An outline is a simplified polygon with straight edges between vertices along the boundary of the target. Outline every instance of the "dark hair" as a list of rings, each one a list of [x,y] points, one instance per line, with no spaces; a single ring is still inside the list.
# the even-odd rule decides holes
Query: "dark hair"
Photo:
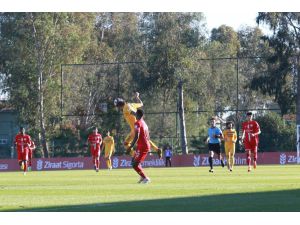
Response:
[[[249,112],[246,113],[247,117],[249,115],[253,115],[253,113],[249,111]]]
[[[125,105],[125,100],[121,98],[118,98],[114,100],[114,105],[118,107]]]
[[[143,117],[144,113],[145,112],[141,109],[137,109],[136,113],[136,117],[139,119]]]
[[[20,130],[19,128],[20,131],[26,128],[22,127],[24,126],[20,126]]]
[[[233,125],[233,122],[231,121],[227,121],[226,124],[227,127],[230,123],[231,124]]]

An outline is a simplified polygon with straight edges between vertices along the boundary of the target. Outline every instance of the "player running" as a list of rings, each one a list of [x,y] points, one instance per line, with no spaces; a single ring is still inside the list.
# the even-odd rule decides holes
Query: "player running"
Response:
[[[95,168],[96,172],[99,172],[100,160],[100,149],[102,142],[102,137],[100,133],[98,133],[98,131],[97,127],[94,127],[93,129],[93,133],[88,136],[88,140],[87,141],[89,145],[91,153],[91,154],[93,158],[94,170]]]
[[[15,140],[15,144],[17,147],[18,162],[21,168],[22,171],[23,169],[23,174],[26,175],[26,170],[27,172],[29,150],[31,143],[31,139],[29,135],[25,134],[25,129],[24,127],[20,127],[20,132],[16,135]]]
[[[145,175],[143,170],[141,166],[141,164],[145,159],[150,149],[150,139],[148,127],[143,118],[144,113],[142,109],[137,109],[136,113],[136,117],[137,121],[135,122],[134,127],[135,135],[133,140],[128,148],[132,149],[137,142],[136,152],[135,150],[134,155],[134,156],[132,160],[132,166],[135,171],[140,175],[140,179],[138,183],[143,183],[145,184],[150,182],[150,178]]]
[[[252,119],[254,117],[253,116],[252,112],[247,112],[246,117],[247,121],[245,121],[242,125],[243,134],[242,135],[242,139],[247,156],[248,172],[252,171],[251,170],[251,158],[253,155],[253,168],[256,169],[257,165],[257,151],[259,140],[259,136],[258,136],[261,132],[260,127],[258,123]]]
[[[235,144],[237,140],[237,135],[236,131],[233,127],[233,122],[231,121],[227,122],[226,123],[226,128],[223,132],[223,136],[225,145],[225,152],[227,160],[227,166],[230,172],[232,172],[234,164],[235,146]]]
[[[33,150],[36,148],[35,144],[31,139],[29,148],[28,161],[28,171],[31,171],[32,163],[33,154]]]
[[[111,158],[111,157],[115,150],[114,138],[111,136],[110,135],[110,131],[107,131],[107,135],[103,140],[103,145],[102,150],[104,149],[105,154],[105,158],[107,166],[107,167],[110,171],[112,169]]]
[[[143,107],[143,103],[139,97],[139,93],[135,91],[135,97],[138,102],[139,103],[129,103],[122,99],[123,98],[118,98],[114,100],[114,105],[120,109],[122,110],[125,119],[130,127],[130,132],[125,139],[124,144],[126,151],[127,149],[126,153],[131,155],[133,158],[134,153],[133,149],[130,149],[129,147],[135,136],[135,132],[134,125],[137,120],[135,116],[136,113],[139,108]],[[158,154],[159,158],[162,158],[162,153],[161,149],[156,146],[150,139],[149,141],[151,146]]]
[[[220,128],[216,127],[216,118],[214,117],[212,117],[210,121],[211,122],[211,126],[208,130],[208,136],[206,140],[207,144],[208,142],[209,156],[209,162],[210,168],[209,172],[214,172],[213,167],[213,158],[215,152],[219,157],[219,159],[221,162],[222,167],[224,167],[225,166],[222,158],[221,151],[220,139],[224,137]]]

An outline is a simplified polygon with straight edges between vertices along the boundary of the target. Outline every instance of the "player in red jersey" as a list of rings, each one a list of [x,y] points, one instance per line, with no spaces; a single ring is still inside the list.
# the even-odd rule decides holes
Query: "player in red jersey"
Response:
[[[252,120],[253,115],[252,112],[247,112],[247,121],[242,124],[242,128],[243,132],[242,138],[247,156],[248,172],[252,171],[251,170],[251,156],[253,156],[253,168],[255,169],[257,165],[257,151],[259,139],[259,136],[258,136],[261,132],[259,124],[256,121]]]
[[[20,166],[23,170],[25,176],[26,174],[28,159],[29,149],[31,143],[31,139],[29,135],[25,134],[25,129],[24,127],[20,127],[20,132],[16,135],[15,139],[15,143],[17,147],[18,161],[18,162]]]
[[[36,147],[34,142],[31,140],[29,148],[28,161],[28,171],[31,171],[32,161],[33,155],[33,151]]]
[[[138,183],[145,183],[145,184],[150,182],[150,178],[149,178],[145,175],[143,170],[141,166],[141,164],[145,159],[150,149],[150,139],[148,127],[143,118],[144,113],[142,109],[137,109],[136,114],[136,118],[137,120],[134,125],[135,131],[135,136],[131,144],[128,149],[131,149],[137,142],[137,146],[132,160],[132,166],[135,171],[140,175],[140,179]]]
[[[87,141],[90,147],[91,154],[93,158],[93,161],[94,167],[97,173],[99,171],[100,157],[100,152],[102,141],[102,137],[100,133],[98,133],[98,130],[95,126],[93,129],[93,133],[88,136],[88,140]]]

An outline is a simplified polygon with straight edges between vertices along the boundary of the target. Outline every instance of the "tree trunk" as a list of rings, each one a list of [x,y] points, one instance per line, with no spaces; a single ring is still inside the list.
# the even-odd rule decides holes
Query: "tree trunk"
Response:
[[[41,140],[42,148],[44,155],[44,157],[48,158],[49,157],[47,144],[46,139],[45,119],[44,114],[44,105],[43,84],[43,75],[44,61],[46,49],[43,50],[37,34],[38,34],[35,26],[35,22],[34,18],[33,13],[28,13],[29,18],[31,19],[32,25],[33,31],[32,29],[32,34],[34,39],[35,45],[35,54],[37,62],[38,85],[39,103],[39,119],[41,136]]]
[[[46,131],[45,126],[44,109],[44,102],[43,87],[42,78],[43,80],[43,75],[42,71],[39,71],[39,110],[40,116],[39,114],[40,122],[41,140],[41,141],[43,152],[45,158],[49,158],[49,154],[46,139]]]
[[[178,91],[179,99],[178,108],[179,108],[180,132],[181,146],[183,154],[188,154],[188,150],[186,134],[185,119],[184,109],[183,98],[183,82],[181,79],[178,84]]]

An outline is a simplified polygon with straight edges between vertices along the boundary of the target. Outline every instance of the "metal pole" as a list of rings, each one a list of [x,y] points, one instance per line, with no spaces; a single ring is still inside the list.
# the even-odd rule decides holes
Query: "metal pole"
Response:
[[[237,63],[236,70],[237,79],[236,77],[237,81],[236,88],[236,121],[238,121],[238,117],[239,103],[239,97],[238,99],[239,95],[238,97],[239,93],[239,58],[237,58],[236,63]]]
[[[117,147],[119,150],[119,152],[121,152],[120,149],[121,151],[120,140],[119,142],[120,138],[120,132],[121,122],[121,118],[119,115],[119,118],[118,123],[116,128],[117,132],[116,134],[118,142],[117,140]],[[120,97],[120,64],[118,61],[117,66],[117,75],[118,75],[117,80],[118,84],[117,82],[117,97]]]
[[[117,94],[119,98],[120,96],[120,63],[117,64],[117,69],[118,73],[117,71],[118,75],[118,81]]]
[[[61,65],[61,119],[62,121],[63,109],[63,70],[62,72],[63,65]]]
[[[236,125],[235,123],[237,135],[239,136],[239,121],[238,117],[239,107],[239,59],[237,56],[236,61],[236,77],[237,75],[236,80],[237,80],[236,89]],[[240,150],[240,146],[238,144],[237,146],[237,150]],[[237,143],[239,143],[238,141]]]

